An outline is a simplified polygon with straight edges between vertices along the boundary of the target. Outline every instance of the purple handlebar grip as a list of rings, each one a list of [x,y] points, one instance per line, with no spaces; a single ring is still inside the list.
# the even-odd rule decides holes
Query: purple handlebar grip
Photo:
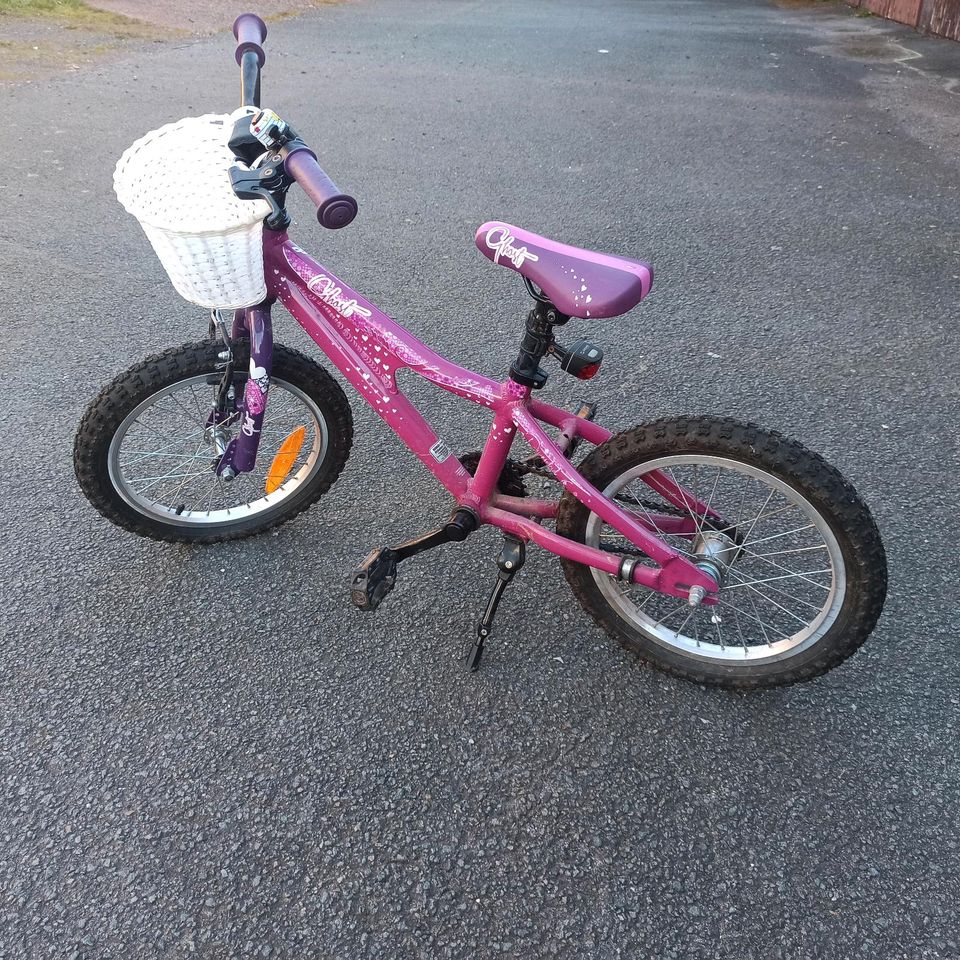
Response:
[[[353,197],[341,193],[333,182],[320,166],[315,155],[310,149],[302,146],[293,150],[286,156],[285,167],[317,207],[317,218],[320,224],[329,229],[338,229],[346,226],[354,220],[359,206]]]
[[[258,16],[251,13],[239,15],[233,25],[233,32],[238,42],[236,53],[236,60],[239,65],[245,52],[252,51],[256,53],[260,67],[264,66],[265,56],[262,45],[267,35],[267,28],[263,20]]]

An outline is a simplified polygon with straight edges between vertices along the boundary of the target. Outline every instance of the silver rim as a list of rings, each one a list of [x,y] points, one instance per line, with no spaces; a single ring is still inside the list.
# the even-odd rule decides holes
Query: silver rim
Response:
[[[699,533],[696,539],[662,532],[654,515],[680,512],[640,478],[654,470],[662,471],[717,513],[736,530],[740,540],[725,550],[718,604],[692,607],[687,601],[623,583],[595,568],[591,571],[600,591],[620,617],[654,642],[690,658],[706,661],[768,663],[793,657],[817,643],[835,623],[843,604],[846,583],[844,563],[839,545],[825,518],[799,492],[768,472],[735,460],[714,456],[686,455],[660,458],[628,470],[609,484],[603,492],[648,524],[654,524],[663,540],[694,561],[704,560],[705,545],[727,537],[687,510]],[[586,526],[586,543],[613,552],[629,551],[631,544],[592,512]]]
[[[271,378],[268,405],[255,469],[227,482],[216,476],[213,468],[218,456],[207,422],[216,388],[208,383],[209,373],[178,381],[153,394],[128,414],[114,435],[108,453],[108,469],[111,482],[125,502],[144,515],[171,525],[187,527],[233,524],[254,515],[277,512],[294,493],[310,481],[323,464],[327,448],[327,425],[319,407],[304,391],[278,377]],[[284,439],[300,425],[306,432],[302,447],[284,482],[270,495],[264,491],[269,468]],[[236,413],[222,424],[226,443],[236,435],[240,415]]]

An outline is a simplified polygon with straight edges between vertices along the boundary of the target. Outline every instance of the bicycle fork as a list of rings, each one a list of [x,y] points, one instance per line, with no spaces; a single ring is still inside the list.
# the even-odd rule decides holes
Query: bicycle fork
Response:
[[[266,407],[272,370],[273,350],[273,333],[269,305],[264,304],[235,311],[231,335],[227,336],[224,322],[217,311],[212,318],[210,327],[218,329],[227,348],[221,356],[226,364],[218,391],[217,404],[207,425],[212,429],[215,446],[220,457],[216,467],[217,474],[225,481],[233,480],[238,474],[252,471],[255,465]],[[237,406],[239,416],[239,432],[222,448],[217,441],[219,425],[225,417],[224,403],[227,390],[232,389],[233,366],[232,343],[243,336],[249,337],[250,351],[248,376],[242,397]]]

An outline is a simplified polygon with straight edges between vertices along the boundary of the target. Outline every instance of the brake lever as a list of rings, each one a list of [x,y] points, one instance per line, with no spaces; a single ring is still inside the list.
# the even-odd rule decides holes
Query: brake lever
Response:
[[[290,225],[291,219],[282,202],[289,187],[289,182],[285,174],[281,157],[273,155],[266,158],[261,167],[247,169],[237,166],[232,167],[228,170],[234,194],[241,199],[263,199],[270,205],[271,212],[264,221],[267,228],[273,230],[284,230]]]

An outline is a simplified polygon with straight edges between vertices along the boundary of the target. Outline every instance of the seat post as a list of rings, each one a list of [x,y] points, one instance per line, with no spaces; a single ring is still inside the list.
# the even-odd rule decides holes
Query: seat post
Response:
[[[517,383],[535,389],[543,387],[546,382],[548,374],[538,365],[554,344],[553,326],[565,324],[570,317],[560,313],[549,301],[537,298],[537,302],[526,318],[525,331],[522,339],[518,356],[510,368],[510,376]]]

